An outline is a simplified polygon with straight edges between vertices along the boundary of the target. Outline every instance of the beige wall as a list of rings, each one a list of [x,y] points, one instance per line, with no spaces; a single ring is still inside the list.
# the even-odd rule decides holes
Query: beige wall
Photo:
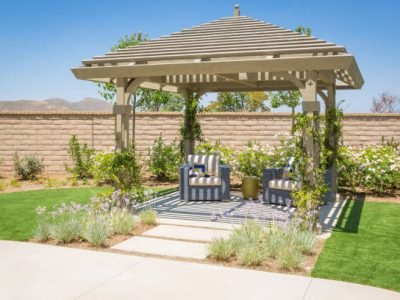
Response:
[[[80,141],[84,142],[98,150],[103,149],[112,149],[114,142],[114,120],[112,114],[106,113],[36,113],[26,112],[22,113],[0,112],[0,159],[3,159],[3,163],[0,167],[0,174],[4,176],[12,175],[13,169],[13,155],[17,150],[22,156],[33,152],[44,159],[47,174],[59,174],[65,172],[64,162],[68,161],[67,148],[71,135],[76,134]],[[205,113],[200,115],[203,132],[206,138],[212,140],[219,140],[224,144],[241,148],[248,140],[255,140],[265,144],[273,144],[278,142],[278,135],[288,133],[291,122],[290,115],[283,113]],[[400,114],[346,114],[344,125],[344,142],[349,145],[362,145],[379,143],[382,136],[400,141]],[[182,115],[178,113],[138,113],[136,136],[138,149],[142,151],[144,158],[147,156],[148,150],[157,136],[162,133],[168,142],[178,138],[178,130],[182,120]]]

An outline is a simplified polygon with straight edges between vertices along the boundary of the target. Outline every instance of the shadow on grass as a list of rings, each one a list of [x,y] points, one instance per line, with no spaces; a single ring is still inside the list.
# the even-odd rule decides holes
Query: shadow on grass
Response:
[[[338,220],[338,222],[334,230],[335,231],[351,233],[357,233],[359,227],[362,211],[364,205],[365,199],[365,195],[358,195],[356,198],[347,200],[344,206],[341,214]]]

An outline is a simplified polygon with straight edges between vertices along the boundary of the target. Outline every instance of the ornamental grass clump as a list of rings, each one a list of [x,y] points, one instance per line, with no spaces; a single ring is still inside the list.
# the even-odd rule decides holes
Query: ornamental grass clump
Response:
[[[157,212],[153,210],[149,209],[147,209],[140,212],[140,216],[139,214],[141,224],[146,225],[156,225],[157,223],[156,218],[157,220]]]
[[[105,214],[99,214],[93,213],[89,214],[86,220],[85,225],[82,232],[82,237],[92,245],[98,247],[105,245],[107,238],[112,234],[113,230],[110,220],[109,215]]]
[[[240,228],[235,229],[230,238],[234,250],[236,254],[240,251],[240,249],[245,247],[245,246],[250,244],[259,247],[265,239],[265,231],[262,225],[258,221],[254,220],[248,220],[248,221],[239,227]]]
[[[113,229],[116,234],[121,234],[126,235],[135,227],[135,223],[133,215],[128,209],[124,208],[119,208],[115,207],[111,209],[110,214],[110,221]]]
[[[284,246],[284,233],[282,229],[274,222],[267,228],[267,232],[266,237],[263,244],[263,249],[267,256],[273,259],[275,259],[278,255],[278,254]]]
[[[48,215],[46,213],[46,207],[40,207],[40,206],[36,208],[37,220],[38,224],[34,231],[34,238],[40,242],[46,242],[50,239],[51,233],[51,227],[49,221]]]
[[[84,224],[84,220],[87,213],[88,207],[73,202],[68,205],[67,204],[63,204],[54,211],[50,213],[52,217],[51,230],[50,230],[52,238],[60,242],[69,243],[76,239],[80,237]]]
[[[261,250],[259,245],[254,243],[250,243],[250,244],[245,245],[237,250],[237,256],[238,260],[241,265],[250,266],[257,266],[261,264],[265,259],[266,257],[265,253]]]
[[[307,230],[303,230],[305,231],[296,231],[293,238],[296,246],[301,252],[302,253],[306,255],[310,255],[316,244],[317,240],[316,234],[314,232]]]
[[[230,239],[218,238],[213,238],[208,248],[209,254],[210,257],[218,261],[229,261],[230,258],[234,255],[234,251],[232,243]]]
[[[282,268],[289,270],[294,270],[298,269],[303,259],[302,253],[298,247],[296,247],[296,245],[293,241],[286,244],[284,248],[283,246],[277,255],[277,258],[278,262]]]

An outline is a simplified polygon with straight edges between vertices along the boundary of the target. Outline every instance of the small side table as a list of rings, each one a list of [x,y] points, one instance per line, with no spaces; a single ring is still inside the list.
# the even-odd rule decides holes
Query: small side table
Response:
[[[247,176],[243,178],[242,183],[242,191],[243,199],[250,200],[248,199],[255,200],[253,199],[258,199],[259,195],[259,187],[260,181],[258,177],[254,176]]]

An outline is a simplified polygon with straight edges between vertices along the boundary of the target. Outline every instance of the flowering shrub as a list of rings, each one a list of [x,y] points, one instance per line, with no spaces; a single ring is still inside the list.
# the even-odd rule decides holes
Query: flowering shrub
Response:
[[[235,155],[235,150],[232,148],[222,145],[220,141],[216,141],[213,145],[212,142],[208,140],[204,140],[203,142],[196,147],[196,152],[197,154],[208,155],[216,155],[220,157],[220,163],[223,164],[228,164],[232,165]]]
[[[360,156],[361,168],[363,175],[363,183],[364,187],[380,194],[389,193],[396,189],[400,188],[400,151],[394,147],[381,145],[383,146],[367,147]]]
[[[362,179],[363,175],[361,171],[360,162],[360,155],[363,153],[358,149],[354,149],[350,147],[343,147],[345,146],[339,148],[338,155],[338,185],[342,187],[348,187],[354,190],[357,187],[362,187]]]
[[[258,143],[254,142],[249,142],[236,156],[237,159],[234,164],[236,173],[242,176],[256,176],[261,178],[264,170],[272,164],[272,156],[274,148],[267,146],[263,146]]]
[[[339,152],[338,167],[339,185],[354,188],[358,186],[379,194],[389,194],[400,188],[400,150],[394,145],[377,145],[364,148],[352,148],[340,147]]]

